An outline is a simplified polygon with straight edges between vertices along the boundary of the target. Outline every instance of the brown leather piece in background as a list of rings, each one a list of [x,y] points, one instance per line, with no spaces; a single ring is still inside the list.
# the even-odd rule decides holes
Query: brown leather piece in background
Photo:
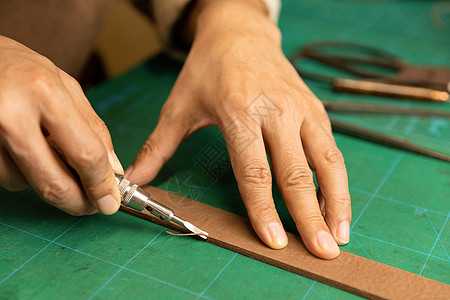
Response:
[[[176,215],[209,233],[207,242],[286,270],[352,293],[361,296],[372,299],[449,299],[450,291],[450,286],[433,280],[352,254],[342,251],[339,257],[333,260],[325,260],[315,257],[306,249],[298,235],[287,233],[289,241],[288,246],[281,250],[273,250],[263,244],[254,232],[248,219],[226,211],[152,187],[146,187],[145,190],[151,194],[152,198],[173,209]],[[127,207],[121,207],[122,211],[184,233],[189,231],[174,223],[167,223],[148,213],[143,213]]]

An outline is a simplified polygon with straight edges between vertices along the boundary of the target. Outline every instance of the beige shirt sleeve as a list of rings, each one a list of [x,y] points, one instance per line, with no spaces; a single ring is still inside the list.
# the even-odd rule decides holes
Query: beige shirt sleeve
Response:
[[[151,4],[151,9],[156,26],[159,33],[164,40],[169,39],[171,34],[171,30],[173,26],[180,16],[183,11],[186,7],[192,0],[152,0],[150,6]],[[278,21],[279,15],[281,7],[281,0],[262,0],[266,5],[269,12],[269,16],[276,24]]]
[[[163,39],[166,50],[173,56],[179,58],[183,58],[187,54],[175,49],[170,46],[174,44],[172,31],[174,25],[179,18],[186,7],[192,0],[152,0],[150,4],[150,10],[158,32]],[[262,0],[266,5],[269,13],[269,17],[277,24],[281,7],[281,0]]]

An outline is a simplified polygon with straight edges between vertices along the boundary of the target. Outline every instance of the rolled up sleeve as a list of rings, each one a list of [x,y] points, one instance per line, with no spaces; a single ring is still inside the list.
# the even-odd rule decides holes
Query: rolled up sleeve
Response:
[[[179,44],[174,33],[174,29],[175,25],[188,6],[193,0],[132,0],[136,7],[137,7],[154,21],[157,31],[161,37],[166,51],[172,56],[179,59],[183,59],[187,54],[187,50],[176,46]],[[260,0],[265,3],[271,20],[277,24],[281,7],[281,0]]]

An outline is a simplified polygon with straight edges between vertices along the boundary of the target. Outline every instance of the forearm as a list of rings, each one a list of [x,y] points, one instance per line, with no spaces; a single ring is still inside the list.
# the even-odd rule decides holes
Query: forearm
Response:
[[[44,0],[40,1],[22,0],[18,1],[0,0],[0,34],[13,39],[21,43],[52,60],[57,66],[74,76],[79,74],[91,50],[106,15],[115,0],[97,0],[93,1],[75,0]]]

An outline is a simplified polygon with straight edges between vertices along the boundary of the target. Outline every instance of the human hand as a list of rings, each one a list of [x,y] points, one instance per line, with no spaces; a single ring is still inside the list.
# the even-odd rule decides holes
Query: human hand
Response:
[[[285,202],[294,220],[306,246],[312,253],[322,258],[331,259],[339,255],[339,246],[348,242],[351,211],[346,170],[343,158],[334,141],[329,120],[322,104],[307,87],[281,51],[279,29],[257,10],[241,1],[217,1],[199,15],[193,45],[183,68],[161,112],[157,126],[140,151],[125,176],[136,183],[143,184],[154,178],[162,166],[173,154],[183,139],[202,127],[217,125],[225,137],[234,173],[251,222],[260,239],[272,248],[279,249],[287,246],[287,237],[275,208],[272,196],[272,178],[266,153],[270,156],[275,177]],[[310,167],[315,171],[320,190],[317,196]]]
[[[0,36],[0,186],[10,191],[20,191],[31,185],[44,200],[70,214],[75,215],[93,214],[98,210],[105,214],[112,214],[118,210],[120,202],[119,192],[115,179],[114,172],[123,173],[121,165],[114,153],[110,135],[104,123],[94,112],[77,81],[58,68],[46,58],[24,46],[8,38]]]

